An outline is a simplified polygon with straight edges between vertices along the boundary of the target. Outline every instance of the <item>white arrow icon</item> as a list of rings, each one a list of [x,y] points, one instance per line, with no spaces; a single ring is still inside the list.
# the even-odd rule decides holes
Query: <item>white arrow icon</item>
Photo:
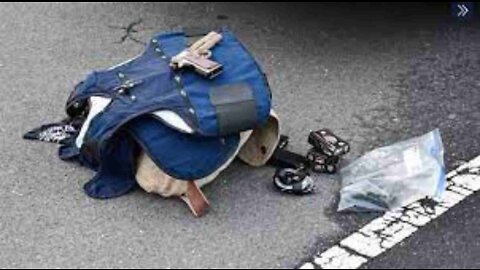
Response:
[[[457,16],[460,17],[464,17],[468,14],[469,10],[464,4],[458,4],[457,6],[460,11],[458,12]]]

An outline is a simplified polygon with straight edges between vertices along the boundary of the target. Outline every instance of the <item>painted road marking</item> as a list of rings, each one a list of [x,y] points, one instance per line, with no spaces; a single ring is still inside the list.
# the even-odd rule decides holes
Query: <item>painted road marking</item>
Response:
[[[390,249],[413,234],[431,221],[440,216],[469,196],[480,190],[480,156],[461,166],[447,175],[448,184],[447,189],[442,199],[442,202],[434,206],[426,206],[420,202],[416,202],[400,209],[387,212],[384,216],[374,220],[333,247],[319,255],[314,257],[311,261],[302,265],[299,269],[357,269],[369,261]]]

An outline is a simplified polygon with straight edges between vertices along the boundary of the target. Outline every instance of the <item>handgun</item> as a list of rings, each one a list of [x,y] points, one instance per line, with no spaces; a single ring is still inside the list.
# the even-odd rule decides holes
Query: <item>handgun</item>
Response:
[[[180,69],[186,67],[192,67],[198,73],[203,76],[207,78],[212,79],[220,74],[223,70],[223,66],[219,63],[216,62],[209,59],[213,53],[209,50],[212,48],[222,40],[222,35],[213,31],[208,34],[193,44],[188,48],[184,50],[175,56],[171,60],[171,64],[172,68],[176,69]]]

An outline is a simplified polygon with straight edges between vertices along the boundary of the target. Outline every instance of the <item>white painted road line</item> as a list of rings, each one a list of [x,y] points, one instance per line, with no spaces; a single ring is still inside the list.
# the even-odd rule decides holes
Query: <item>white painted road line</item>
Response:
[[[448,186],[441,203],[431,207],[426,207],[420,201],[399,209],[387,212],[384,216],[374,220],[333,247],[321,254],[315,257],[309,262],[302,265],[299,269],[357,269],[369,261],[390,249],[413,234],[421,228],[453,207],[469,196],[480,190],[480,156],[461,166],[447,175]]]

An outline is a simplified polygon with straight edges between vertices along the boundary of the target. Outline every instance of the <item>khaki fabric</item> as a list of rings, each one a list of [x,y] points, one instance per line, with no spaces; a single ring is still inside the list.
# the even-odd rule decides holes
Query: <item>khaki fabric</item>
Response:
[[[140,157],[136,177],[138,183],[146,192],[158,194],[164,197],[181,196],[187,192],[188,186],[186,181],[174,178],[170,176],[157,167],[155,163],[151,160],[147,154],[142,153]],[[198,186],[201,187],[211,182],[225,169],[231,164],[240,150],[242,145],[247,141],[252,132],[248,131],[241,134],[240,142],[235,154],[219,169],[207,177],[195,181]]]
[[[280,137],[280,123],[279,118],[274,111],[271,111],[270,116],[265,126],[254,129],[248,141],[244,144],[239,153],[238,156],[241,160],[250,165],[257,167],[265,165],[267,161],[271,158],[278,144]]]
[[[272,110],[271,116],[266,125],[262,126],[250,131],[240,133],[240,142],[235,154],[216,171],[207,177],[195,181],[199,188],[215,180],[218,175],[230,165],[237,156],[243,161],[252,166],[262,166],[270,159],[278,143],[280,136],[280,125],[278,116]],[[142,153],[139,158],[137,168],[136,178],[139,185],[147,192],[158,194],[164,197],[181,196],[186,194],[189,182],[174,178],[168,175],[155,165],[155,163],[149,158],[147,154]]]

